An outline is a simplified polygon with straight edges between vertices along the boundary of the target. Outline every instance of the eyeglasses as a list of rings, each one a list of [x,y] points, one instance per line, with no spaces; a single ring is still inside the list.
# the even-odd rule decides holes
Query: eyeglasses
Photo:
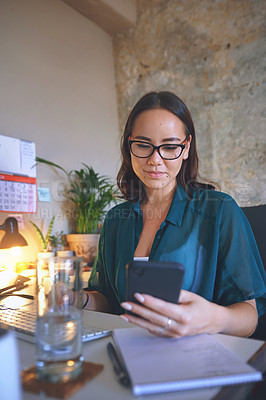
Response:
[[[129,140],[129,144],[131,153],[135,156],[139,158],[148,158],[153,154],[155,150],[157,150],[161,158],[165,160],[173,160],[179,158],[186,146],[187,140],[186,138],[182,144],[165,144],[158,146],[152,144],[147,142],[135,140]]]

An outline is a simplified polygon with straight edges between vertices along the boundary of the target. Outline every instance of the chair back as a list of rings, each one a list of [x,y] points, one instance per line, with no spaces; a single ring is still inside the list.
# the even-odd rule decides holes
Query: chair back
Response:
[[[250,224],[254,234],[258,247],[262,260],[265,270],[266,268],[266,205],[258,205],[260,206],[243,207],[242,210],[245,214]]]
[[[254,234],[258,247],[262,260],[265,269],[266,271],[266,205],[258,205],[260,206],[244,207],[242,209],[246,216],[250,224]],[[258,321],[258,325],[255,331],[252,335],[251,338],[263,340],[266,340],[266,313],[260,317]]]

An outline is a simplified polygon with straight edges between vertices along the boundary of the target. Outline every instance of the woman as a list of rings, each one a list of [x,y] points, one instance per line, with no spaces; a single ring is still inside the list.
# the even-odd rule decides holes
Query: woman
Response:
[[[175,94],[168,92],[151,92],[141,98],[130,113],[121,142],[122,164],[116,181],[126,202],[120,204],[109,211],[105,220],[100,240],[98,257],[92,272],[89,282],[85,308],[108,312],[120,313],[125,310],[131,312],[120,317],[146,329],[156,335],[175,337],[206,332],[211,333],[221,332],[241,336],[249,336],[255,331],[258,315],[266,311],[265,273],[251,229],[241,210],[230,196],[214,190],[213,185],[201,183],[198,178],[198,163],[194,125],[186,105]],[[153,260],[178,261],[185,266],[185,278],[178,304],[172,304],[142,293],[135,293],[137,303],[125,302],[125,267],[128,262],[139,257]]]

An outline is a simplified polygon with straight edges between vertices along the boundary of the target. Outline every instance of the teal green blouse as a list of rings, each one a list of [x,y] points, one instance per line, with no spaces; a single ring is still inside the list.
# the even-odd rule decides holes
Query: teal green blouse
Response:
[[[193,191],[192,198],[189,198],[183,188],[178,186],[167,216],[157,232],[152,247],[149,258],[151,260],[176,261],[182,263],[185,268],[185,274],[183,288],[198,294],[210,301],[226,306],[235,303],[255,298],[259,315],[263,314],[266,310],[266,275],[251,228],[243,212],[233,199],[225,193],[202,189]],[[107,214],[101,234],[98,255],[88,284],[89,290],[97,290],[106,296],[114,307],[117,314],[125,311],[120,308],[120,303],[125,300],[125,265],[132,260],[143,226],[143,218],[139,203],[125,202],[112,208]]]

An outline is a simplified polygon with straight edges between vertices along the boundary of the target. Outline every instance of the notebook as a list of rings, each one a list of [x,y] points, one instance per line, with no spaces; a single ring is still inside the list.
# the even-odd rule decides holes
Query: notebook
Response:
[[[17,309],[0,309],[0,325],[2,324],[4,326],[15,331],[18,338],[35,344],[35,332],[36,316],[34,312],[28,312],[23,310]],[[100,330],[94,327],[90,327],[83,325],[82,332],[82,341],[85,342],[97,339],[111,335],[113,331],[107,330]]]
[[[216,340],[214,336],[206,334],[191,336],[177,339],[161,338],[152,335],[140,328],[134,328],[130,329],[115,329],[113,335],[114,340],[119,351],[124,364],[131,380],[133,394],[137,396],[152,394],[157,393],[162,393],[227,385],[258,381],[262,379],[262,374],[244,361],[237,355]]]

